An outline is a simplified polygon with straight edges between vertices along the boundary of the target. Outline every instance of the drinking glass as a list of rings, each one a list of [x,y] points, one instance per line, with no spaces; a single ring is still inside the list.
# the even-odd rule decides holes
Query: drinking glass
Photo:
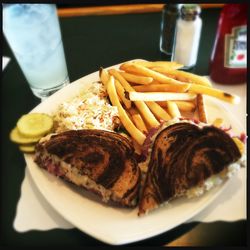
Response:
[[[55,4],[3,4],[3,33],[15,57],[25,76],[34,95],[42,99],[42,100],[49,96],[69,83],[69,79],[65,57],[57,11]]]

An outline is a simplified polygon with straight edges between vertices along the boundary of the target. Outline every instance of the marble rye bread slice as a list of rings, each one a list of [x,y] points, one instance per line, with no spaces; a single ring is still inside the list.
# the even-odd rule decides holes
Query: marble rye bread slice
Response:
[[[241,156],[238,148],[231,137],[223,131],[213,126],[205,126],[201,128],[199,126],[186,122],[180,122],[167,127],[157,134],[153,145],[147,174],[141,197],[139,203],[139,215],[142,215],[156,208],[160,205],[176,197],[183,196],[191,188],[203,185],[205,180],[212,176],[220,173],[228,167],[232,163],[236,162]]]
[[[40,141],[36,146],[35,161],[40,167],[45,169],[52,174],[60,177],[78,186],[80,186],[98,195],[105,202],[113,202],[121,206],[128,207],[133,207],[137,205],[138,201],[138,195],[140,180],[140,170],[134,157],[134,149],[130,142],[123,136],[116,133],[103,130],[93,130],[86,129],[82,130],[72,130],[53,135]]]

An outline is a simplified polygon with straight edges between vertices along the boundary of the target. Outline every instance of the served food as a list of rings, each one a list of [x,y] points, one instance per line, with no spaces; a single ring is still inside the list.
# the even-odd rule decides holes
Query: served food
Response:
[[[150,130],[159,127],[161,123],[176,117],[186,117],[188,112],[188,117],[196,118],[200,121],[207,123],[209,119],[206,110],[206,101],[204,97],[207,95],[232,104],[237,104],[241,100],[238,96],[226,93],[218,89],[213,88],[211,82],[205,77],[200,76],[181,70],[182,65],[175,62],[151,62],[143,60],[135,60],[121,64],[119,70],[114,68],[107,70],[103,68],[100,69],[100,79],[105,87],[107,88],[109,97],[113,106],[119,107],[118,112],[122,123],[136,144],[142,145]],[[131,108],[140,115],[140,123],[129,116]]]
[[[50,173],[55,175],[95,193],[101,197],[104,202],[112,201],[122,206],[133,207],[137,205],[140,180],[140,170],[136,163],[133,146],[124,136],[109,131],[92,129],[92,130],[84,129],[86,130],[72,130],[48,136],[42,139],[36,146],[35,162],[41,167],[49,171]]]
[[[53,127],[53,121],[51,117],[49,115],[41,113],[31,113],[29,114],[24,115],[18,120],[17,124],[17,128],[20,133],[21,134],[27,137],[33,137],[31,138],[38,137],[43,137],[43,136],[51,131]]]
[[[42,137],[51,132],[52,132],[54,123],[52,117],[47,114],[41,113],[31,113],[24,115],[18,119],[16,127],[11,130],[10,135],[10,140],[13,142],[18,144],[21,151],[27,153],[33,153],[35,150],[35,145]]]
[[[191,196],[201,194],[213,186],[222,182],[239,168],[238,159],[244,166],[244,144],[236,136],[232,139],[223,128],[223,120],[216,119],[214,126],[210,124],[206,106],[205,95],[211,96],[220,100],[235,104],[239,103],[239,97],[214,88],[207,78],[180,70],[182,65],[174,62],[149,62],[140,60],[122,63],[119,70],[112,68],[108,70],[101,68],[99,77],[107,89],[111,103],[118,108],[119,116],[123,125],[132,138],[136,153],[140,155],[138,159],[139,165],[142,172],[142,179],[147,179],[142,185],[139,207],[139,215],[145,214],[165,202],[183,195]],[[161,135],[156,135],[167,124],[174,128],[182,127],[177,134],[171,135],[177,131],[165,128]],[[176,122],[182,124],[173,126]],[[125,104],[130,101],[129,107]],[[117,87],[119,82],[119,90]]]
[[[55,133],[63,132],[67,130],[90,129],[100,129],[113,131],[120,123],[118,115],[117,107],[110,105],[107,99],[107,92],[104,86],[99,82],[94,82],[90,87],[81,93],[74,97],[60,104],[58,108],[53,117],[55,124]]]
[[[222,182],[240,169],[241,161],[241,152],[232,138],[224,131],[214,126],[210,126],[203,123],[195,123],[189,120],[180,120],[176,119],[176,121],[172,121],[163,125],[155,135],[150,148],[148,169],[139,204],[139,215],[144,214],[177,197],[186,196],[190,198],[201,195],[206,191]]]
[[[245,154],[244,135],[238,136],[230,134],[230,128],[225,128],[223,119],[219,117],[212,122],[207,112],[206,95],[234,104],[240,101],[239,97],[214,88],[207,78],[187,72],[181,70],[182,65],[175,62],[152,62],[141,60],[137,60],[121,64],[119,69],[115,68],[104,69],[100,68],[99,72],[100,82],[95,82],[87,89],[72,98],[61,103],[55,113],[51,115],[33,113],[26,115],[19,120],[16,127],[11,131],[10,137],[13,142],[18,143],[21,151],[31,153],[35,151],[35,161],[37,165],[54,175],[96,194],[106,203],[127,207],[135,207],[139,204],[139,215],[146,214],[163,204],[181,196],[191,197],[200,195],[214,186],[220,184],[237,171],[240,165],[244,165]]]
[[[69,130],[88,129],[100,129],[113,131],[116,128],[120,126],[120,122],[117,109],[116,107],[110,105],[107,99],[107,92],[103,85],[99,82],[94,82],[88,89],[74,97],[60,104],[56,112],[50,115],[41,113],[31,113],[24,115],[17,121],[17,125],[10,133],[10,139],[19,145],[19,149],[23,152],[28,153],[33,153],[35,150],[35,144],[44,136],[50,133],[57,133]]]

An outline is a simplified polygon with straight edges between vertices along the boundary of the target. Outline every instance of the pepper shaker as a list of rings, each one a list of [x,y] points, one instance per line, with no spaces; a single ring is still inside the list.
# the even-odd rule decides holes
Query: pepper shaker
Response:
[[[165,5],[162,11],[161,33],[160,40],[160,51],[165,54],[171,57],[174,49],[176,30],[176,26],[177,20],[179,16],[180,8],[181,4],[168,4],[166,5]]]
[[[189,69],[195,66],[197,59],[201,31],[202,25],[202,21],[200,17],[201,7],[197,4],[183,4],[180,11],[180,16],[177,21],[176,34],[176,41],[174,53],[173,60],[184,65],[184,68]]]

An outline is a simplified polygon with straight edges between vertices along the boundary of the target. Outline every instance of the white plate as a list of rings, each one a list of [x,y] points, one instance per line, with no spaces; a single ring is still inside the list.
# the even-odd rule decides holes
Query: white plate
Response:
[[[182,198],[174,201],[169,204],[154,211],[146,216],[139,218],[137,215],[138,209],[127,209],[111,207],[106,205],[101,202],[93,195],[50,174],[46,171],[38,167],[33,161],[32,155],[25,154],[25,159],[32,178],[40,191],[53,208],[67,220],[80,230],[89,235],[99,240],[109,244],[117,245],[129,243],[145,239],[167,231],[185,222],[197,214],[210,204],[219,194],[223,195],[223,190],[227,188],[228,182],[211,190],[201,197],[192,199],[188,199]],[[65,100],[76,95],[81,90],[85,88],[94,81],[99,81],[99,76],[97,71],[76,81],[67,86],[56,93],[36,107],[32,112],[42,112],[51,113],[55,111],[60,103]],[[220,101],[212,98],[206,98],[208,108],[208,116],[212,122],[216,117],[222,117],[228,125],[231,125],[236,133],[241,133],[241,126],[225,108]],[[111,67],[117,67],[117,65]]]

